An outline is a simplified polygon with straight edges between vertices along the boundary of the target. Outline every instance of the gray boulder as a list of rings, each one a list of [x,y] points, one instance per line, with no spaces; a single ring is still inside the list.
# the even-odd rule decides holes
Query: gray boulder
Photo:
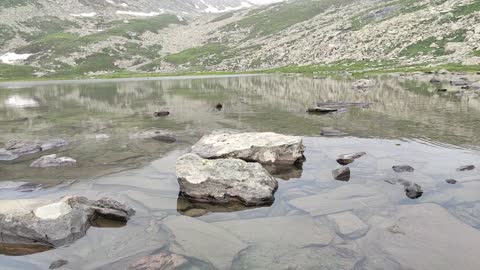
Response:
[[[112,220],[127,222],[130,217],[134,215],[135,211],[118,202],[108,198],[103,198],[99,200],[90,200],[84,197],[76,196],[70,196],[56,202],[37,201],[31,200],[27,202],[11,201],[1,201],[2,207],[0,207],[0,230],[2,233],[1,244],[10,245],[20,244],[29,245],[39,245],[51,248],[69,244],[84,236],[88,229],[97,218],[101,217]]]
[[[293,164],[304,161],[304,146],[301,137],[283,135],[269,132],[261,133],[251,132],[253,133],[221,133],[208,135],[204,137],[192,147],[192,152],[206,159],[233,158],[241,159],[247,161],[253,161],[265,164]]]
[[[7,161],[14,160],[18,158],[18,155],[16,155],[10,151],[9,151],[5,149],[0,149],[0,161]]]
[[[239,159],[222,159],[210,160],[204,159],[196,154],[186,154],[178,159],[176,166],[177,175],[180,188],[180,195],[187,198],[192,201],[201,202],[226,203],[239,202],[247,206],[254,206],[271,204],[274,200],[274,193],[278,186],[276,179],[269,174],[259,163],[248,163]]]
[[[76,160],[69,157],[57,157],[56,153],[51,155],[43,156],[35,161],[30,165],[30,167],[35,168],[41,168],[60,167],[72,166],[76,165]]]
[[[350,169],[347,167],[343,167],[336,169],[332,171],[332,174],[335,180],[342,181],[349,181],[350,179],[350,174],[351,176]]]
[[[188,259],[181,255],[164,253],[158,253],[160,254],[151,255],[143,257],[132,263],[130,265],[127,270],[153,270],[157,269],[166,270],[173,270],[178,269],[188,264]]]

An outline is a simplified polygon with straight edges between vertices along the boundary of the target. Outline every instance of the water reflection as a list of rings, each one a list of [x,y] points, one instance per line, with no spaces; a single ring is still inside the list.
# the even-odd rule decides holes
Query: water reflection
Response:
[[[258,208],[266,208],[271,205],[264,205],[260,206],[248,207],[241,203],[240,202],[236,203],[234,202],[226,204],[215,204],[207,203],[193,202],[181,196],[179,196],[177,200],[177,211],[181,214],[187,216],[194,217],[198,217],[206,215],[212,213],[225,213],[241,211],[250,210]]]

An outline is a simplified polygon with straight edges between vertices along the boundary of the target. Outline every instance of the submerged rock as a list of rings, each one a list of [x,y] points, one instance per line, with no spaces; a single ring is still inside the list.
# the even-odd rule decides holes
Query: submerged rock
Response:
[[[447,182],[445,183],[452,184],[456,184],[457,182],[457,180],[453,179],[449,179],[445,180]]]
[[[68,157],[57,157],[56,153],[51,155],[43,156],[32,163],[31,163],[30,167],[37,168],[61,167],[72,166],[76,165],[76,160],[72,158]]]
[[[347,165],[352,163],[357,159],[367,154],[364,152],[358,152],[356,153],[347,154],[341,155],[339,156],[336,161],[340,164],[343,165]]]
[[[143,257],[132,263],[128,268],[128,270],[175,270],[180,268],[187,264],[188,260],[184,256],[175,254],[159,253],[160,254],[151,255]]]
[[[341,167],[343,168],[339,168],[332,171],[332,174],[335,180],[344,181],[349,181],[350,179],[350,169],[347,167]]]
[[[222,133],[206,135],[192,147],[192,152],[204,158],[210,159],[225,158],[237,158],[242,160],[259,162],[263,164],[294,164],[298,162],[303,162],[304,158],[304,146],[301,137],[283,135],[270,132],[260,133],[252,132],[250,133]]]
[[[171,136],[161,135],[157,135],[159,136],[155,136],[151,138],[154,139],[154,140],[166,143],[172,143],[176,142],[176,138],[175,138]]]
[[[337,108],[338,109],[343,108],[354,107],[369,108],[371,104],[372,103],[362,102],[320,102],[316,104],[318,105],[316,106],[321,107]]]
[[[52,262],[49,268],[50,269],[57,269],[63,266],[68,264],[68,261],[66,260],[61,259],[53,262]]]
[[[457,167],[457,171],[467,171],[474,170],[475,168],[475,166],[473,165],[464,165],[466,166],[462,166],[458,168]]]
[[[332,214],[327,216],[329,220],[335,224],[338,234],[343,237],[352,238],[357,238],[362,236],[367,233],[369,228],[367,224],[366,224],[355,215],[350,212],[344,212],[340,213]]]
[[[346,133],[336,130],[332,128],[322,128],[320,133],[322,136],[331,137],[335,137],[348,135]]]
[[[339,111],[339,108],[325,107],[315,107],[313,108],[308,108],[307,111],[308,113],[317,114],[325,114]]]
[[[90,200],[84,197],[76,196],[64,198],[58,202],[50,203],[32,200],[23,203],[23,207],[19,208],[19,201],[1,201],[2,206],[0,209],[0,230],[2,233],[0,244],[27,244],[44,246],[48,248],[56,247],[71,243],[84,236],[94,220],[100,217],[123,222],[127,222],[130,217],[135,213],[135,211],[118,202],[108,198],[103,198],[99,200]]]
[[[223,109],[223,105],[220,103],[218,103],[215,107],[216,110],[221,111]]]
[[[43,151],[45,151],[61,147],[68,145],[68,141],[61,139],[52,139],[44,141],[20,141],[16,140],[10,141],[6,144],[4,149],[0,149],[0,160],[13,160],[18,158],[22,156],[33,154]]]
[[[396,166],[392,166],[392,168],[395,172],[399,173],[406,172],[414,172],[414,168],[408,165],[394,165]]]
[[[227,203],[240,202],[247,206],[251,206],[271,204],[274,200],[274,193],[278,186],[277,182],[259,163],[248,163],[239,159],[222,159],[210,160],[204,159],[195,154],[186,154],[178,159],[176,166],[177,175],[180,188],[180,195],[197,202]]]
[[[154,130],[148,130],[142,131],[132,134],[129,135],[129,138],[133,140],[140,140],[149,139],[162,138],[166,137],[173,138],[171,133],[167,131],[156,129],[152,129]]]

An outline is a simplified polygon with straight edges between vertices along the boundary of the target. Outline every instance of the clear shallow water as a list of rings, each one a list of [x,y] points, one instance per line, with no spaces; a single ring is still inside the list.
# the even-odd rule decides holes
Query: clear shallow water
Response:
[[[130,262],[143,255],[164,251],[182,254],[200,260],[190,268],[247,269],[453,269],[478,269],[480,264],[472,252],[480,252],[480,242],[470,242],[480,237],[480,177],[478,168],[468,172],[456,172],[459,166],[473,164],[480,167],[480,99],[455,96],[454,89],[446,93],[436,93],[437,86],[428,83],[429,77],[402,78],[396,77],[378,78],[375,87],[364,90],[353,89],[351,79],[314,79],[303,77],[254,76],[250,77],[103,82],[0,87],[0,143],[13,139],[39,139],[64,138],[72,143],[58,153],[78,160],[78,167],[52,170],[31,169],[28,165],[40,155],[33,155],[11,162],[0,162],[0,180],[50,184],[50,188],[30,193],[23,193],[0,188],[0,199],[51,197],[78,194],[94,197],[107,196],[123,201],[137,210],[137,215],[123,228],[91,228],[86,236],[70,246],[32,255],[16,257],[0,256],[0,265],[6,269],[45,269],[55,259],[68,259],[70,269],[124,269]],[[279,175],[279,189],[275,195],[275,203],[269,207],[246,209],[237,206],[219,207],[192,204],[179,199],[174,167],[177,158],[202,136],[216,129],[229,129],[245,131],[269,131],[303,136],[306,147],[306,161],[302,170],[288,171]],[[310,115],[304,111],[319,101],[372,102],[370,109],[354,108],[342,114]],[[349,182],[334,181],[330,171],[339,167],[335,160],[338,155],[365,150],[367,155],[350,165],[352,176]],[[383,180],[400,177],[418,183],[425,193],[417,201],[407,198],[401,185],[391,185]],[[135,138],[136,133],[152,129],[166,130],[178,139],[174,144]],[[346,133],[348,137],[328,138],[320,136],[321,128],[332,127]],[[417,169],[412,173],[396,174],[390,167],[406,163]],[[162,118],[152,117],[154,111],[169,110],[172,115]],[[354,235],[347,233],[352,225],[361,231]],[[451,178],[458,180],[457,185],[449,185],[444,181]],[[224,105],[222,112],[213,109],[218,102]]]

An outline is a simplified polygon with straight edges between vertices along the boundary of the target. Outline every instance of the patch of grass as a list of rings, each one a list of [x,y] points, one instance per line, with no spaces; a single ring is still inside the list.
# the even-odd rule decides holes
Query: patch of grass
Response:
[[[0,24],[0,46],[2,46],[6,44],[7,42],[15,37],[15,33],[13,29],[10,26],[6,25]]]
[[[14,65],[4,64],[0,64],[0,80],[4,80],[7,79],[12,80],[16,80],[32,78],[34,77],[35,68],[31,67],[32,66]]]
[[[229,12],[217,17],[210,21],[212,23],[217,22],[233,17],[234,14],[231,12]]]
[[[200,47],[192,48],[183,51],[175,54],[170,54],[163,59],[167,62],[178,65],[189,63],[193,65],[198,64],[202,60],[203,63],[209,65],[214,65],[220,63],[225,57],[224,53],[227,51],[227,48],[223,45],[219,43],[210,43]]]
[[[462,29],[454,32],[445,37],[442,40],[438,40],[434,37],[430,37],[424,40],[418,42],[409,46],[403,50],[400,54],[400,56],[413,57],[423,54],[430,54],[435,56],[439,56],[448,54],[444,46],[449,42],[464,42],[466,35],[466,29]],[[438,45],[432,48],[432,44]]]
[[[25,6],[29,4],[34,4],[37,6],[42,6],[34,0],[1,0],[0,3],[0,7],[6,8],[10,8],[20,6]]]
[[[307,0],[290,2],[280,4],[250,13],[244,18],[226,26],[221,30],[230,31],[234,30],[238,27],[246,29],[250,29],[250,36],[262,36],[271,35],[276,33],[298,23],[308,20],[334,6],[338,7],[346,3],[351,3],[351,0],[321,0],[319,1]]]
[[[469,4],[456,7],[452,12],[453,16],[457,18],[462,16],[466,16],[474,13],[480,11],[480,1],[476,0],[475,1]]]
[[[80,26],[74,22],[60,19],[57,17],[49,16],[44,17],[35,17],[22,22],[23,25],[29,28],[38,30],[31,33],[22,33],[22,37],[23,37],[28,41],[33,41],[42,38],[51,34],[65,32],[65,30],[73,28],[77,28]]]

